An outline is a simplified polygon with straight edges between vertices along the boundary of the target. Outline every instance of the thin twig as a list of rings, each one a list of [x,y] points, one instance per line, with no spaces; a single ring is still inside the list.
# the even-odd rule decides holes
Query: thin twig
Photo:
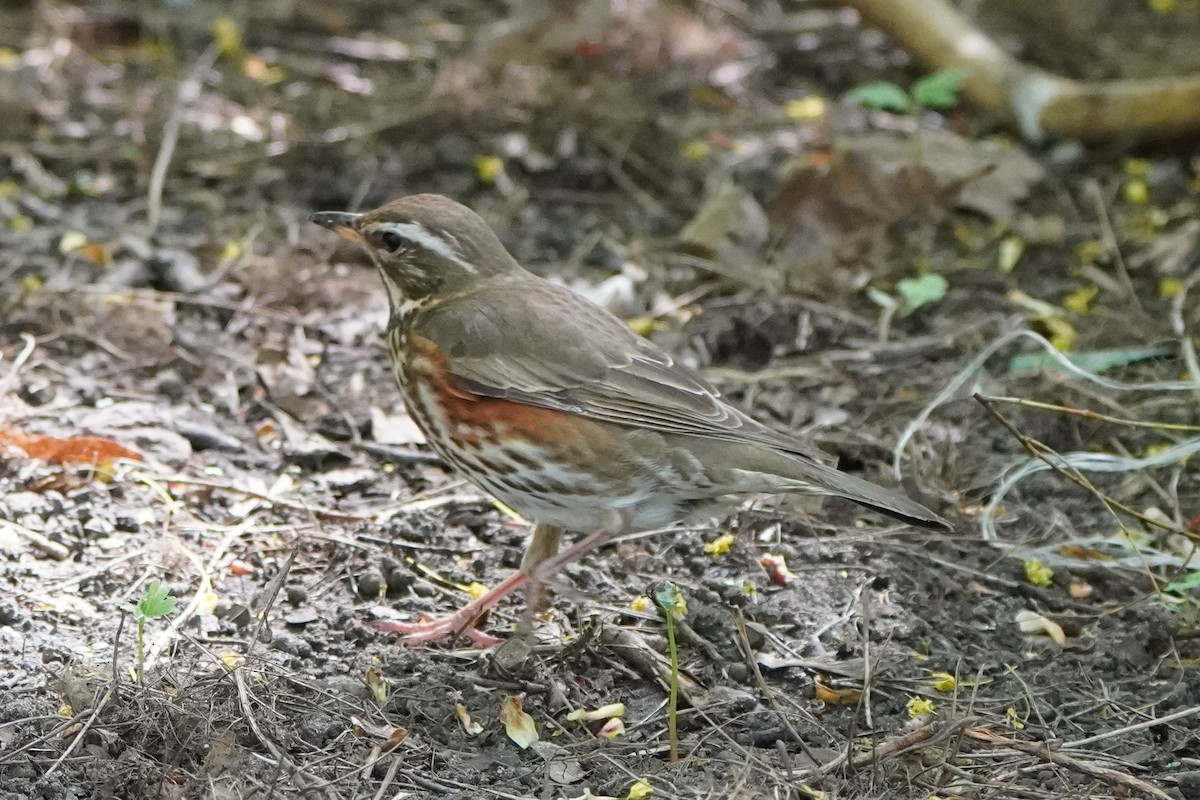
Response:
[[[1169,432],[1188,433],[1200,432],[1200,425],[1191,425],[1174,423],[1150,422],[1113,416],[1093,411],[1015,397],[981,395],[987,402],[1004,403],[1030,409],[1056,412],[1074,416],[1091,421],[1102,422],[1130,427],[1143,428]]]
[[[368,518],[361,515],[333,510],[256,491],[228,482],[206,479],[184,474],[154,474],[148,469],[131,471],[130,477],[148,483],[164,482],[173,484],[199,486],[224,491],[259,500],[266,504],[341,522],[357,522]]]
[[[1088,180],[1085,185],[1085,189],[1092,197],[1101,227],[1102,237],[1107,248],[1112,252],[1116,269],[1127,299],[1141,317],[1146,318],[1147,314],[1138,297],[1129,273],[1110,219],[1103,194],[1098,183],[1093,180]]]
[[[0,523],[0,528],[7,528],[18,536],[26,539],[36,548],[57,561],[63,561],[69,558],[71,554],[67,547],[50,539],[44,535],[17,522],[7,520]]]
[[[940,722],[932,721],[913,731],[888,740],[867,752],[853,759],[850,763],[851,768],[860,769],[873,765],[884,759],[895,757],[918,747],[927,747],[938,741],[945,740],[979,722],[977,718],[966,717],[952,722]]]
[[[1192,716],[1200,714],[1200,706],[1195,706],[1164,716],[1145,720],[1134,724],[1072,742],[1064,743],[1063,748],[1077,748],[1115,737],[1135,732],[1154,726],[1168,724]]]
[[[756,684],[770,708],[774,711],[781,723],[809,759],[815,764],[819,764],[819,759],[799,733],[777,702],[776,698],[763,676],[749,641],[744,615],[741,608],[734,607],[734,620],[738,643],[747,664],[755,678]]]
[[[15,358],[7,373],[0,380],[0,397],[4,396],[9,390],[21,368],[31,355],[36,346],[36,339],[31,335],[27,333],[22,333],[21,337],[25,345]]]
[[[153,234],[157,229],[160,221],[162,197],[166,176],[177,142],[185,106],[195,100],[199,95],[204,75],[212,68],[221,52],[218,44],[214,43],[207,48],[181,83],[163,131],[163,137],[151,171],[147,195],[149,233]]]
[[[1200,400],[1200,364],[1192,338],[1187,331],[1183,315],[1187,296],[1189,292],[1200,280],[1200,267],[1191,273],[1181,286],[1179,291],[1172,302],[1170,317],[1173,331],[1179,338],[1183,358],[1193,382],[1193,392]]]
[[[868,730],[874,730],[871,701],[871,693],[873,681],[873,666],[871,658],[871,648],[870,629],[871,621],[868,588],[869,584],[862,584],[858,592],[858,596],[862,619],[863,657],[864,670],[863,681],[863,690],[860,696],[860,706],[863,711],[865,724]]]
[[[262,635],[268,621],[269,614],[290,571],[298,551],[298,547],[293,547],[289,552],[279,570],[278,574],[269,581],[263,593],[257,614],[258,618],[256,627],[253,634],[250,638],[245,657],[248,661],[256,644],[262,640]]]

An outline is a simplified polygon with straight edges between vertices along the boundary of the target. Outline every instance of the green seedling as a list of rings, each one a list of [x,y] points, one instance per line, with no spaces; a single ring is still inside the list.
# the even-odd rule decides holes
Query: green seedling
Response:
[[[674,583],[666,582],[657,587],[651,594],[653,601],[665,618],[671,671],[669,688],[668,709],[668,731],[670,754],[670,760],[673,764],[679,760],[678,749],[677,709],[679,686],[679,663],[675,632],[675,620],[684,616],[687,610],[686,601]]]
[[[907,90],[895,83],[888,81],[869,82],[856,87],[845,95],[868,108],[902,114],[914,114],[923,109],[946,110],[955,108],[958,103],[958,93],[965,75],[961,70],[948,69],[935,72],[916,80]]]
[[[1182,578],[1169,583],[1164,587],[1164,591],[1169,593],[1176,594],[1186,598],[1187,596],[1200,591],[1200,571],[1192,571]],[[1196,596],[1195,600],[1200,603],[1200,596]]]
[[[137,625],[137,659],[138,663],[136,677],[139,685],[144,685],[145,643],[145,629],[147,621],[164,617],[174,612],[178,599],[171,595],[169,587],[154,579],[147,586],[142,596],[135,605],[128,609],[134,614]]]
[[[938,302],[944,298],[949,288],[948,281],[942,275],[934,273],[925,273],[917,277],[900,279],[895,286],[895,296],[874,287],[868,287],[867,295],[870,300],[882,308],[890,316],[898,312],[902,316],[907,316],[923,306]]]

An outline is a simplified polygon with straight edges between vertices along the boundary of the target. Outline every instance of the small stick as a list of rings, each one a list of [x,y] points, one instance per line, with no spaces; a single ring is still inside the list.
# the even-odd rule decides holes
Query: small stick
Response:
[[[1116,270],[1126,294],[1126,298],[1143,319],[1148,318],[1145,309],[1142,305],[1132,282],[1118,241],[1111,223],[1103,194],[1098,183],[1092,179],[1085,183],[1085,189],[1092,197],[1101,227],[1102,237],[1106,246],[1113,254]]]
[[[220,53],[220,48],[214,43],[207,48],[197,61],[189,75],[181,82],[176,98],[164,127],[163,138],[152,168],[147,193],[149,234],[156,232],[160,220],[162,197],[166,176],[178,139],[184,105],[198,97],[204,74],[211,69]]]
[[[27,333],[22,333],[21,337],[26,344],[14,359],[12,364],[7,373],[0,380],[0,396],[7,394],[20,369],[29,358],[36,346],[36,341],[34,337]]]
[[[984,401],[1009,404],[1028,409],[1051,411],[1078,417],[1091,421],[1103,422],[1131,427],[1144,428],[1169,432],[1190,433],[1200,432],[1200,425],[1154,422],[1149,422],[1112,416],[1087,409],[1081,409],[1017,397],[980,395]]]
[[[0,527],[6,527],[27,540],[36,547],[57,561],[64,561],[70,557],[70,550],[64,545],[54,542],[44,535],[14,521],[0,521]]]
[[[808,744],[802,737],[779,705],[773,692],[764,678],[750,645],[744,615],[741,608],[734,607],[734,620],[738,638],[738,643],[748,666],[754,676],[757,685],[769,705],[775,713],[784,727],[814,765],[819,764],[817,754],[812,751]],[[786,766],[790,774],[792,770],[790,761]]]
[[[1114,737],[1138,731],[1153,726],[1167,724],[1192,716],[1200,714],[1200,706],[1195,706],[1164,716],[1145,720],[1141,722],[1089,737],[1076,741],[1064,743],[1061,748],[1065,749],[1081,747]]]
[[[1093,778],[1160,800],[1173,800],[1171,795],[1147,782],[1125,772],[1089,763],[1063,753],[1058,749],[1053,749],[1050,742],[1029,742],[1003,737],[988,730],[977,728],[971,728],[964,732],[967,738],[978,743],[1007,748],[1035,756],[1047,762],[1062,765]]]
[[[886,758],[893,757],[919,746],[927,746],[935,742],[948,738],[955,733],[966,729],[979,720],[968,717],[949,723],[930,722],[913,731],[888,740],[852,760],[849,765],[853,768],[858,769],[870,766]]]

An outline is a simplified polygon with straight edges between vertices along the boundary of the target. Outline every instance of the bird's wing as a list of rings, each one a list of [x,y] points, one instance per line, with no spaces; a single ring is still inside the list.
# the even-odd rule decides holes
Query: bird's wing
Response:
[[[832,457],[818,449],[771,430],[725,401],[715,388],[652,343],[631,331],[625,323],[563,287],[526,281],[497,284],[486,293],[489,302],[481,306],[477,300],[468,306],[448,302],[427,313],[413,332],[429,339],[446,355],[451,381],[463,391],[566,412],[615,424],[728,441],[756,443],[775,450],[824,464],[832,464]],[[547,320],[532,315],[532,308],[547,308]]]

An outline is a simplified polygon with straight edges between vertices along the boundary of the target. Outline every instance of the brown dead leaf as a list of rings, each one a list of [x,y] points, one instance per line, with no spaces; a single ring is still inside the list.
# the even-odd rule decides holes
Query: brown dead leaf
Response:
[[[677,69],[693,69],[715,86],[724,86],[740,80],[768,63],[763,46],[731,26],[719,25],[679,4],[645,0],[614,3],[610,0],[584,0],[575,3],[527,4],[528,11],[516,15],[511,32],[491,46],[491,59],[518,60],[522,63],[550,63],[565,56],[602,64],[612,72],[654,75]]]
[[[787,164],[779,186],[767,209],[773,223],[785,233],[784,245],[789,255],[803,259],[825,255],[864,231],[877,230],[912,216],[937,221],[953,207],[964,207],[1011,224],[1016,217],[1016,205],[1043,175],[1040,165],[1018,148],[1004,150],[946,132],[924,131],[909,139],[878,134],[843,138],[827,153],[808,154]]]
[[[350,721],[355,733],[366,738],[378,740],[375,746],[379,747],[382,752],[390,752],[406,738],[408,733],[405,728],[384,723],[377,723],[359,716],[351,715]]]

